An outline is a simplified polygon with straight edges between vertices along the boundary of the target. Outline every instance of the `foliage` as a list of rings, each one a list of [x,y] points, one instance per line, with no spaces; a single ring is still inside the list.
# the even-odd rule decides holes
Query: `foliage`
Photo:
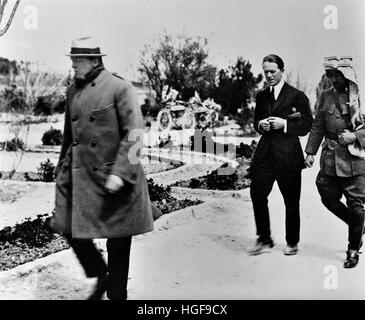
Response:
[[[0,143],[0,147],[3,151],[4,149],[7,151],[13,151],[24,150],[25,148],[25,144],[22,139],[18,138],[19,137],[15,137],[9,141],[2,142]]]
[[[250,183],[247,171],[247,161],[240,159],[240,165],[238,168],[234,168],[230,167],[228,163],[223,164],[219,169],[213,171],[207,175],[185,181],[179,181],[171,186],[191,188],[194,189],[222,190],[240,190],[249,187]],[[230,172],[232,174],[224,174]],[[222,171],[219,170],[226,170]]]
[[[171,187],[169,186],[165,187],[161,185],[158,185],[154,183],[153,179],[148,179],[147,181],[150,198],[154,205],[155,205],[160,209],[163,214],[166,214],[178,210],[182,209],[189,206],[197,205],[202,203],[202,201],[197,199],[198,200],[182,199],[178,200],[171,195]]]
[[[180,94],[179,99],[186,101],[193,96],[196,90],[203,98],[208,98],[212,89],[213,91],[215,84],[215,80],[216,68],[207,62],[208,55],[207,44],[207,40],[199,37],[195,38],[186,35],[174,36],[168,34],[165,32],[152,44],[146,45],[141,52],[139,71],[143,79],[156,93],[156,103],[161,104],[164,87],[167,87],[167,93],[172,89],[177,90]]]
[[[254,128],[254,108],[251,104],[245,108],[239,110],[236,115],[232,116],[235,121],[240,127],[244,134],[251,135],[256,135],[256,132]]]
[[[15,60],[11,61],[10,60],[6,58],[0,57],[0,75],[1,75],[9,77],[12,75],[14,75],[18,74],[17,65],[16,61]]]
[[[12,22],[16,11],[20,2],[20,0],[17,0],[13,6],[9,17],[6,23],[1,23],[5,26],[0,30],[0,36],[2,36],[6,33]],[[4,15],[4,11],[8,1],[6,0],[5,0],[1,3],[0,1],[0,23],[3,22]]]
[[[46,161],[42,162],[41,161],[40,167],[37,168],[40,181],[47,182],[53,182],[55,179],[55,167],[53,163],[48,159]]]
[[[43,145],[47,145],[58,146],[62,144],[63,135],[61,130],[57,129],[55,129],[51,127],[49,130],[44,133],[41,140],[42,140]]]
[[[150,99],[146,98],[144,104],[141,105],[141,110],[143,117],[147,118],[148,117],[154,118],[154,120],[157,116],[162,107],[162,105],[152,105],[150,101]]]
[[[49,94],[51,95],[40,97],[38,97],[33,111],[34,115],[51,115],[54,113],[62,113],[66,110],[65,109],[66,100],[64,96],[60,96]]]
[[[160,201],[160,202],[164,200],[167,201],[172,199],[173,198],[171,195],[171,189],[169,186],[165,187],[164,186],[155,184],[152,178],[151,178],[147,180],[149,193],[150,199],[152,202],[156,201]]]
[[[244,110],[253,99],[259,84],[263,78],[261,73],[256,78],[251,71],[252,65],[247,61],[240,57],[235,64],[230,66],[225,70],[220,70],[218,74],[218,85],[213,95],[215,101],[221,105],[223,114],[230,115],[236,115],[239,109]]]
[[[59,101],[64,99],[67,81],[63,76],[53,73],[49,73],[42,70],[38,63],[34,63],[27,61],[19,61],[16,68],[18,73],[13,82],[7,85],[0,96],[1,112],[16,112],[31,115],[38,110],[38,114],[48,114],[46,113],[39,112],[39,99],[43,98],[55,104]],[[38,103],[38,109],[36,107]]]
[[[190,137],[190,149],[193,151],[205,153],[212,153],[216,155],[223,155],[227,153],[231,153],[233,155],[237,158],[243,157],[250,160],[257,146],[257,141],[253,140],[250,145],[241,142],[238,146],[232,143],[224,144],[218,143],[214,141],[210,132],[206,131],[195,130],[194,135]]]
[[[46,215],[38,215],[36,219],[32,220],[29,218],[25,219],[25,221],[18,223],[13,227],[6,227],[0,231],[0,247],[7,243],[12,244],[23,245],[29,247],[40,247],[49,242],[54,238],[54,234],[48,227],[48,223],[46,217],[49,215],[45,214]]]
[[[229,175],[227,174],[219,174],[219,169],[215,170],[206,176],[205,182],[206,184],[207,189],[229,190],[234,190],[235,188],[235,184],[236,184],[238,180],[238,176],[235,170],[232,168],[233,173]],[[227,168],[228,164],[226,163],[221,166],[221,168]]]

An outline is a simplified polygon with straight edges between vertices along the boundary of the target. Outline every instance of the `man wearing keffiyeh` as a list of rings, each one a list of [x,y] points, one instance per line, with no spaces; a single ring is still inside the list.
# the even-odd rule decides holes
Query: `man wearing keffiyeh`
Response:
[[[364,208],[365,200],[365,108],[360,104],[359,91],[357,80],[351,57],[347,56],[339,57],[326,57],[324,63],[326,75],[332,82],[333,87],[323,91],[319,98],[317,113],[309,137],[305,151],[307,155],[305,162],[307,167],[312,167],[316,154],[323,139],[322,150],[320,161],[320,171],[316,179],[316,183],[322,202],[326,208],[348,225],[348,239],[347,256],[344,264],[344,268],[353,268],[358,264],[360,247],[362,246],[362,237],[364,230],[364,224],[365,212]],[[346,199],[346,205],[340,201],[343,195]]]

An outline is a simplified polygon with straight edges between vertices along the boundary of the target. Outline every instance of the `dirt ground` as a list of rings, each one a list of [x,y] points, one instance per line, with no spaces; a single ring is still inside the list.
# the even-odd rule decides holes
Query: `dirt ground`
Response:
[[[364,263],[361,257],[359,265],[353,269],[346,269],[342,267],[347,241],[347,231],[344,225],[324,209],[316,192],[314,184],[315,171],[307,170],[303,175],[301,234],[300,252],[297,256],[284,256],[282,252],[285,244],[283,203],[276,185],[270,197],[272,233],[276,245],[270,252],[257,256],[250,256],[247,251],[255,239],[255,229],[248,189],[238,192],[201,192],[201,197],[206,203],[164,216],[156,222],[154,231],[134,238],[132,248],[128,290],[128,299],[134,300],[199,299],[239,300],[250,299],[363,299],[365,295],[365,280]],[[0,272],[0,299],[53,300],[81,300],[87,297],[94,284],[94,279],[86,279],[72,251],[66,250],[5,272]],[[175,193],[187,195],[189,191],[180,189]],[[199,191],[193,190],[192,197],[199,196]],[[104,247],[104,240],[98,240],[99,246]]]
[[[283,201],[276,184],[269,199],[272,235],[276,245],[270,252],[257,256],[250,256],[247,251],[256,239],[253,213],[248,189],[238,192],[228,192],[193,190],[173,188],[174,195],[202,199],[206,203],[163,216],[157,221],[153,232],[135,237],[132,244],[131,259],[128,288],[128,299],[134,300],[201,299],[235,300],[254,299],[365,299],[365,276],[364,259],[361,255],[359,265],[353,269],[342,268],[347,242],[347,227],[326,210],[321,203],[314,183],[318,168],[318,158],[315,167],[304,170],[301,205],[301,239],[298,256],[283,256],[285,241]],[[72,251],[66,250],[0,273],[0,300],[84,300],[92,289],[95,279],[86,279]],[[20,189],[14,184],[3,185],[0,180],[1,209],[2,214],[0,228],[12,224],[28,216],[30,212],[49,213],[54,205],[54,184],[24,183]],[[183,178],[182,171],[176,170],[171,175],[167,172],[153,177],[159,183]],[[188,165],[187,175],[194,175],[207,169]],[[104,240],[98,240],[98,244],[103,248]]]

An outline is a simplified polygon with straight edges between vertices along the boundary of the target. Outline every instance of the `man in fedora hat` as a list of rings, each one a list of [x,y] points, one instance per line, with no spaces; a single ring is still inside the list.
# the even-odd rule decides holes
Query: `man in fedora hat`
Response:
[[[305,162],[307,167],[312,167],[314,158],[323,140],[320,164],[320,171],[316,179],[316,183],[322,202],[326,208],[348,225],[348,241],[347,256],[344,264],[344,268],[354,268],[359,262],[359,250],[361,246],[364,228],[365,204],[365,128],[364,123],[365,109],[360,103],[358,86],[355,71],[352,64],[352,58],[348,56],[334,57],[325,57],[324,65],[325,71],[333,86],[322,92],[318,99],[317,113],[313,124],[305,150],[307,154]],[[342,195],[347,199],[347,205],[341,202]]]
[[[89,299],[101,299],[106,290],[108,299],[127,299],[127,285],[131,242],[132,236],[148,232],[153,229],[153,214],[144,172],[135,149],[136,142],[134,137],[143,132],[142,127],[143,121],[135,90],[129,82],[111,73],[104,68],[100,48],[91,37],[85,37],[73,41],[70,54],[74,71],[74,82],[67,91],[64,132],[63,140],[58,164],[56,168],[56,205],[54,214],[50,222],[52,228],[66,237],[84,269],[87,277],[98,277],[95,289]],[[93,243],[94,238],[107,238],[108,264],[105,263],[102,256]]]

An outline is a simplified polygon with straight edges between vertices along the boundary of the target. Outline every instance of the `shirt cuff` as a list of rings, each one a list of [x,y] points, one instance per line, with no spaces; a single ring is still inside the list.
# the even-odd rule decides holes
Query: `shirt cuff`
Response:
[[[287,120],[285,119],[284,129],[284,133],[287,133]]]

